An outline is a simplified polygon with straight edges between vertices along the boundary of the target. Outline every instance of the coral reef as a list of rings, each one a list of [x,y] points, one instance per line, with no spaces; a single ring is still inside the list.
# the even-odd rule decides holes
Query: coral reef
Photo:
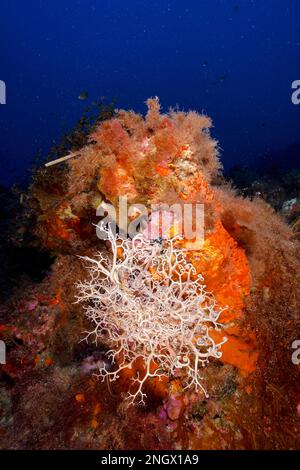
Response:
[[[275,449],[299,448],[299,403],[300,397],[299,366],[292,361],[292,344],[300,335],[300,254],[297,234],[256,191],[249,191],[249,198],[223,180],[217,142],[209,135],[210,119],[195,112],[161,111],[157,98],[148,100],[148,111],[145,117],[130,111],[116,110],[105,119],[100,119],[84,137],[83,148],[75,144],[68,149],[75,155],[65,162],[38,170],[25,200],[28,217],[26,232],[30,249],[47,254],[47,266],[36,280],[27,276],[14,286],[14,292],[3,303],[0,313],[0,332],[7,345],[7,363],[1,367],[1,399],[0,430],[1,447],[25,448],[182,449]],[[136,209],[143,203],[155,224],[155,218],[151,212],[153,204],[204,204],[204,243],[197,239],[176,239],[175,258],[169,256],[176,228],[172,227],[168,237],[151,242],[142,234],[136,243],[129,238],[98,239],[95,225],[100,222],[95,209],[110,203],[119,209],[119,196],[125,196]],[[190,350],[198,342],[201,354],[212,356],[198,377],[194,361],[198,356]],[[171,272],[177,260],[183,271],[183,282],[189,292],[178,304],[178,273]],[[143,399],[144,406],[128,406],[128,392],[131,398]],[[120,379],[101,382],[93,375],[99,368],[101,376]],[[198,387],[187,387],[189,375],[192,382],[199,381]],[[96,333],[86,343],[84,331]],[[293,223],[299,219],[288,216],[287,221]],[[167,257],[171,261],[168,269],[164,268]],[[38,413],[35,404],[38,396],[40,405]],[[294,192],[289,199],[300,198]],[[289,214],[295,209],[285,206]],[[222,324],[222,330],[213,327]]]
[[[299,239],[300,235],[300,177],[299,170],[294,170],[285,172],[281,170],[280,174],[266,174],[261,177],[250,172],[247,168],[242,169],[234,168],[230,174],[232,181],[239,193],[250,198],[255,198],[264,200],[276,210],[282,214],[284,218],[291,226],[295,238]]]

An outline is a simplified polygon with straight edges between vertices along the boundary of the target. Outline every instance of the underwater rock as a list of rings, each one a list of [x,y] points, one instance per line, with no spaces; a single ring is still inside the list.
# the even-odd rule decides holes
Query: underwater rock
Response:
[[[272,180],[255,181],[241,195],[223,180],[217,142],[209,136],[210,119],[194,112],[177,112],[161,113],[158,99],[149,99],[147,116],[121,110],[96,123],[77,155],[67,161],[38,171],[27,196],[32,217],[29,230],[34,249],[46,253],[50,260],[46,274],[37,279],[21,279],[0,310],[0,333],[8,345],[6,366],[1,370],[0,380],[6,387],[6,404],[12,399],[18,403],[17,412],[6,406],[6,416],[13,415],[18,434],[7,434],[5,447],[26,448],[108,448],[263,449],[297,448],[299,426],[298,408],[300,394],[299,369],[291,360],[291,346],[300,329],[300,275],[299,244],[292,230],[270,206],[283,211],[290,222],[298,224],[298,212],[299,190],[297,177],[286,178],[280,187]],[[81,342],[92,327],[81,304],[75,303],[78,292],[76,284],[87,281],[88,273],[80,256],[95,257],[98,251],[106,260],[112,257],[111,243],[98,240],[94,224],[100,222],[95,209],[103,202],[119,206],[119,196],[126,196],[132,205],[144,204],[150,214],[153,203],[204,203],[204,241],[182,239],[178,245],[197,274],[201,274],[205,286],[213,295],[217,306],[223,310],[220,318],[227,341],[220,350],[220,357],[216,357],[200,371],[209,397],[200,390],[183,390],[183,370],[160,381],[149,377],[145,384],[147,398],[144,410],[127,406],[126,397],[132,377],[144,377],[147,363],[143,357],[129,369],[125,367],[117,382],[101,383],[92,374],[101,366],[115,368],[106,355],[110,347],[104,331],[100,342]],[[36,414],[31,393],[42,398],[42,416]],[[217,330],[213,339],[217,344],[220,338]],[[117,337],[119,331],[116,327],[112,332]],[[151,364],[150,371],[155,370],[156,364]],[[177,230],[174,224],[169,235]]]

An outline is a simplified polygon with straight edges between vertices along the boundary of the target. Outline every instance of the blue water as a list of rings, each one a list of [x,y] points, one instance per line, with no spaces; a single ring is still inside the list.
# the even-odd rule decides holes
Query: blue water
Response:
[[[300,0],[63,0],[0,0],[0,79],[6,82],[6,105],[0,105],[0,129],[1,183],[7,185],[27,179],[33,157],[41,149],[44,155],[63,132],[67,132],[80,117],[86,105],[104,95],[108,101],[115,97],[118,108],[132,108],[141,112],[145,112],[144,101],[151,96],[159,96],[164,109],[176,105],[186,110],[192,108],[211,116],[214,123],[213,135],[219,140],[222,151],[222,159],[226,169],[235,164],[250,164],[266,154],[281,151],[300,139],[300,106],[293,105],[291,99],[291,83],[300,77]],[[82,102],[77,96],[82,92],[88,92],[88,98]]]

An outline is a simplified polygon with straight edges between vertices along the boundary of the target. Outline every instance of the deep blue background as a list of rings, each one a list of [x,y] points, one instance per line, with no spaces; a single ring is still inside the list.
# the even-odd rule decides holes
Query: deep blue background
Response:
[[[212,117],[215,126],[213,133],[220,143],[225,169],[236,163],[248,163],[271,151],[279,151],[300,138],[300,107],[291,103],[291,82],[300,78],[300,0],[51,0],[0,0],[0,79],[5,81],[7,86],[7,104],[0,107],[0,130],[1,182],[7,185],[20,180],[28,175],[32,159],[40,148],[45,154],[56,139],[71,128],[89,102],[103,96],[116,99],[117,106],[145,112],[144,102],[148,97],[158,95],[164,108],[178,104],[180,108],[203,111]],[[78,94],[83,91],[90,93],[87,101],[78,101]]]

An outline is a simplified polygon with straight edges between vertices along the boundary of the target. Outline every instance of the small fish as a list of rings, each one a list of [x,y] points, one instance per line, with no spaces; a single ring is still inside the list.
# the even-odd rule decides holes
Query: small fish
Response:
[[[222,75],[219,77],[219,80],[223,82],[224,81],[227,79],[228,75],[226,73]]]
[[[86,100],[88,98],[88,94],[87,92],[83,92],[79,94],[78,97],[79,100]]]
[[[208,65],[208,61],[206,60],[204,60],[202,64],[203,67],[207,67]]]

